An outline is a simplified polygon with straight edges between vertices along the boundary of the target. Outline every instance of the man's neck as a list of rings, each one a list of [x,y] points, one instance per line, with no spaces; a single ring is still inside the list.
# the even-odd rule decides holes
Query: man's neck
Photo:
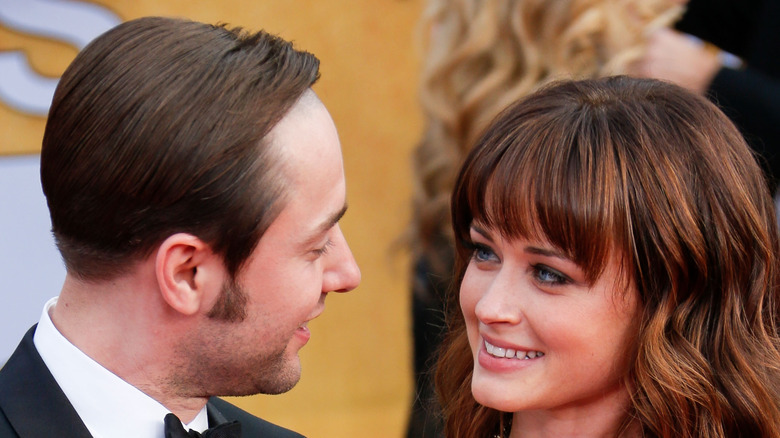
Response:
[[[205,405],[209,398],[182,395],[183,391],[175,386],[176,378],[176,358],[171,357],[177,336],[187,331],[182,327],[173,326],[163,300],[154,292],[155,280],[140,272],[133,275],[99,283],[85,282],[68,275],[57,303],[48,313],[55,327],[68,341],[99,364],[123,380],[137,388],[166,407],[185,423],[192,421]]]

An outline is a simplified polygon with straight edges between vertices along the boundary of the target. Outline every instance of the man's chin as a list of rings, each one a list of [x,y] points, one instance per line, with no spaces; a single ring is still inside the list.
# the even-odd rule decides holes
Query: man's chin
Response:
[[[296,353],[293,357],[287,360],[285,364],[274,372],[269,372],[260,377],[261,379],[252,394],[242,394],[244,395],[263,394],[272,395],[281,394],[290,391],[299,381],[301,377],[301,367],[300,360]]]
[[[224,391],[220,395],[229,396],[247,396],[259,394],[266,394],[270,395],[281,394],[289,391],[297,384],[301,377],[301,362],[297,352],[288,345],[286,349],[279,351],[271,358],[266,358],[262,363],[250,368],[243,366],[241,370],[230,373],[230,379],[220,386]],[[244,366],[254,361],[245,359]]]

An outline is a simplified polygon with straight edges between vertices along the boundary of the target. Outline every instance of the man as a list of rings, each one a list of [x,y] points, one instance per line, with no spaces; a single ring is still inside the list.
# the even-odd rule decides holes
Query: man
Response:
[[[327,292],[345,292],[357,287],[361,275],[337,223],[346,210],[344,171],[337,133],[328,112],[309,87],[318,79],[318,60],[277,37],[168,18],[148,17],[121,24],[95,40],[76,57],[61,79],[48,118],[41,155],[41,177],[57,244],[68,271],[60,296],[47,303],[39,323],[31,329],[0,373],[0,437],[184,437],[220,425],[219,432],[207,431],[204,436],[300,436],[252,416],[213,396],[285,392],[293,387],[301,376],[298,352],[310,337],[306,324],[322,312]]]

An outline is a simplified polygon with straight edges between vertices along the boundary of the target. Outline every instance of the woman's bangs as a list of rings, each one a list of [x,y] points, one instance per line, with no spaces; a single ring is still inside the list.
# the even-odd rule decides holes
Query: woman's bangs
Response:
[[[477,181],[469,201],[474,221],[498,232],[507,238],[521,238],[549,243],[583,268],[589,280],[594,281],[598,278],[616,241],[617,234],[616,221],[616,170],[605,163],[614,163],[614,158],[602,156],[610,150],[602,146],[604,139],[595,140],[588,135],[565,137],[558,131],[546,130],[534,136],[524,135],[506,142],[501,153],[493,154],[495,162],[481,169],[493,169],[489,174],[482,175],[482,181]]]

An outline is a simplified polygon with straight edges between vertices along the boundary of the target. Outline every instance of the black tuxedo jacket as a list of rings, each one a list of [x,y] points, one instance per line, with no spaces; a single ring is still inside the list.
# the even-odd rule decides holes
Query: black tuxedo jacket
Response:
[[[34,326],[27,333],[9,360],[0,370],[0,438],[48,438],[53,437],[92,438],[88,430],[42,360],[33,343]],[[214,397],[208,402],[207,408],[210,426],[225,421],[239,420],[242,425],[243,437],[301,438],[302,435],[272,424],[256,417],[221,399]]]

